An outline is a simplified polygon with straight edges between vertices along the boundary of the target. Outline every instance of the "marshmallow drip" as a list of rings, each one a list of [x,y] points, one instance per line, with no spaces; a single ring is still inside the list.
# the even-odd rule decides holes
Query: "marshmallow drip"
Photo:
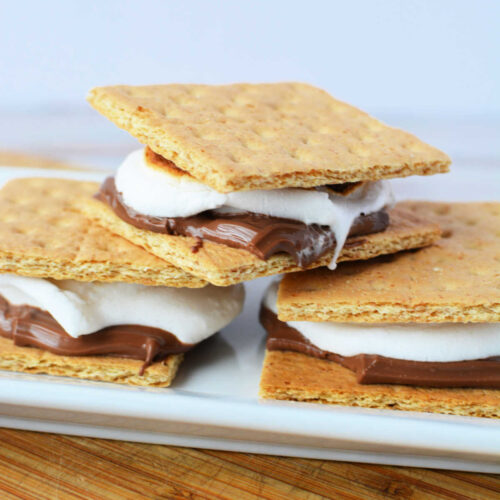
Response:
[[[316,224],[329,227],[334,234],[337,242],[334,255],[329,267],[334,270],[339,255],[344,245],[351,227],[355,219],[362,214],[368,215],[389,206],[395,201],[390,184],[386,181],[368,182],[348,195],[344,196],[321,187],[314,189],[286,188],[282,189],[242,191],[224,194],[220,193],[188,176],[175,176],[151,167],[146,163],[143,149],[130,154],[118,169],[115,176],[115,184],[125,203],[139,213],[150,216],[165,217],[185,217],[195,215],[207,210],[218,210],[228,212],[238,212],[247,211],[252,213],[297,220],[309,225]]]

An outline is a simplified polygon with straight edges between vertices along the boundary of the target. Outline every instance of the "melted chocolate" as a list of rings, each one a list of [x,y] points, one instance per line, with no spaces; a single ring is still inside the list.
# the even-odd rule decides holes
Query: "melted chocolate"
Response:
[[[368,354],[363,354],[347,357],[321,350],[304,337],[301,333],[284,322],[280,321],[275,314],[263,306],[260,312],[260,321],[268,333],[268,337],[266,346],[268,350],[290,350],[337,363],[356,373],[357,382],[361,384],[397,384],[428,387],[471,387],[500,389],[500,357],[484,359],[453,362],[426,362],[403,360]]]
[[[115,357],[131,358],[144,361],[140,374],[152,363],[163,359],[170,354],[182,353],[191,349],[194,345],[181,343],[174,335],[161,329],[138,325],[123,325],[111,326],[94,333],[74,338],[67,334],[58,322],[46,311],[27,305],[12,305],[0,295],[0,336],[12,339],[15,345],[40,348],[59,355],[72,356],[86,356],[105,355]]]
[[[315,224],[307,225],[299,221],[246,212],[234,214],[214,211],[206,211],[194,216],[186,217],[157,217],[141,214],[125,204],[121,194],[116,189],[114,178],[110,177],[104,181],[96,198],[109,205],[122,220],[138,228],[160,233],[196,237],[198,241],[209,240],[232,247],[245,249],[263,260],[282,252],[291,255],[297,264],[304,268],[335,247],[336,243],[334,234],[328,227]],[[384,231],[389,223],[389,215],[383,210],[372,214],[359,216],[354,222],[349,233],[350,238]],[[345,247],[360,245],[362,240],[352,241],[347,240]],[[200,247],[198,243],[192,248],[195,253]]]

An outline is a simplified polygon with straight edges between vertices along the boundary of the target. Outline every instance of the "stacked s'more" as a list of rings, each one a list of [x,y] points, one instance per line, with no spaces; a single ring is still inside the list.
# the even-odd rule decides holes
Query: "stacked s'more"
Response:
[[[423,217],[436,220],[443,229],[443,238],[433,245],[420,250],[382,257],[371,261],[341,264],[335,272],[319,269],[286,275],[279,286],[275,282],[269,289],[262,304],[261,321],[268,333],[267,348],[260,388],[262,397],[267,398],[380,408],[434,412],[459,415],[500,418],[500,203],[455,203],[407,202],[405,208]]]
[[[335,268],[337,262],[364,259],[429,245],[439,238],[439,228],[423,214],[394,203],[388,178],[447,172],[450,161],[447,156],[408,133],[386,126],[358,109],[337,100],[321,89],[298,83],[271,84],[116,86],[92,89],[87,99],[95,109],[145,144],[144,148],[130,154],[111,177],[104,182],[94,198],[87,198],[78,207],[91,220],[195,277],[219,286],[226,286],[259,277],[325,266]]]
[[[144,386],[168,386],[173,379],[184,353],[232,321],[242,309],[244,291],[241,285],[218,289],[92,223],[74,208],[78,199],[91,197],[99,187],[97,183],[45,178],[12,180],[0,190],[0,369],[34,373],[41,373]]]

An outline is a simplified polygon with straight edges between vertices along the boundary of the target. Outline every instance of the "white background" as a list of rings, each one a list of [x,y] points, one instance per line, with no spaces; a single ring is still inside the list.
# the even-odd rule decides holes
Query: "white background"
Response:
[[[83,97],[92,86],[118,83],[135,84],[177,82],[210,82],[301,80],[326,88],[335,96],[360,107],[392,125],[405,128],[449,153],[457,165],[477,160],[483,165],[498,165],[500,156],[500,2],[489,0],[377,0],[324,1],[312,0],[180,0],[110,0],[94,2],[73,0],[0,0],[0,149],[24,149],[90,164],[115,165],[137,143],[89,108]]]
[[[500,1],[420,0],[337,1],[295,0],[208,1],[112,0],[93,2],[69,0],[0,1],[1,107],[29,107],[61,102],[80,102],[90,86],[115,83],[198,82],[214,83],[241,81],[305,80],[326,88],[338,97],[374,111],[489,113],[500,112]]]

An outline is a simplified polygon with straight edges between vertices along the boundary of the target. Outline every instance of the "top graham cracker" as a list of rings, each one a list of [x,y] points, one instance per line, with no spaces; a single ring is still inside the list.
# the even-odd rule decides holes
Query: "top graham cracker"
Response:
[[[12,273],[33,277],[61,279],[73,279],[83,281],[119,281],[152,285],[196,288],[205,286],[207,282],[190,274],[151,254],[139,247],[93,223],[75,210],[74,205],[80,198],[90,198],[98,189],[98,183],[49,178],[12,179],[0,191],[0,273]]]
[[[221,192],[258,189],[313,186],[447,172],[451,161],[446,154],[424,143],[409,133],[387,126],[365,113],[332,97],[321,89],[302,83],[242,84],[227,85],[190,85],[178,84],[143,86],[117,86],[94,88],[87,99],[94,108],[157,153],[168,159],[200,181]]]
[[[404,252],[370,261],[341,264],[334,272],[324,268],[286,275],[280,286],[278,298],[278,316],[282,321],[303,320],[310,321],[424,323],[453,322],[500,322],[500,203],[453,203],[408,202],[402,203],[421,217],[436,221],[441,226],[443,238],[434,245],[420,250]]]

